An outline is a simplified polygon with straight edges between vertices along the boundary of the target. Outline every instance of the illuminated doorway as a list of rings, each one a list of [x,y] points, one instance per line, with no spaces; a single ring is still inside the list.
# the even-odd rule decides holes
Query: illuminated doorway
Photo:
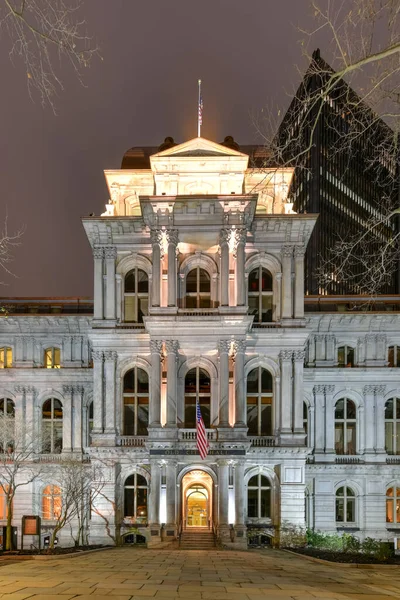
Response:
[[[210,528],[212,521],[212,502],[213,482],[211,476],[205,472],[200,470],[193,470],[186,474],[182,480],[182,519],[185,528]]]

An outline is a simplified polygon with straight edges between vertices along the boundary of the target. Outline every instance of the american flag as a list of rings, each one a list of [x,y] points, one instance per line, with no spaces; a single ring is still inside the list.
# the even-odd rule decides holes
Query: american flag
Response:
[[[203,104],[203,101],[201,91],[200,91],[198,107],[198,124],[201,125],[202,125]]]
[[[206,430],[202,416],[199,401],[196,404],[196,433],[197,431],[196,440],[196,445],[202,459],[203,461],[208,454],[209,444],[207,438],[207,434]]]

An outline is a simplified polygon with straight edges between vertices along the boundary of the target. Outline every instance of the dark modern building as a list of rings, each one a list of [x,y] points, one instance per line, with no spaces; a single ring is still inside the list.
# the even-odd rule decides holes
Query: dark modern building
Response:
[[[366,230],[371,219],[378,220],[386,206],[395,204],[399,196],[399,157],[393,153],[394,132],[372,111],[341,78],[333,85],[326,86],[334,71],[320,56],[318,49],[313,54],[312,61],[282,122],[278,133],[276,146],[281,161],[296,167],[290,193],[296,212],[318,213],[319,217],[307,249],[305,268],[305,294],[357,294],[364,291],[362,287],[363,268],[358,254],[348,265],[351,276],[346,282],[335,276],[335,263],[326,269],[327,282],[322,285],[319,274],[324,267],[332,249],[342,239],[350,239],[361,231]],[[388,225],[377,227],[369,238],[368,249],[375,247],[378,254],[382,242],[393,239],[393,234],[399,230],[399,222],[392,219]],[[387,277],[378,292],[391,294],[399,292],[398,269]]]

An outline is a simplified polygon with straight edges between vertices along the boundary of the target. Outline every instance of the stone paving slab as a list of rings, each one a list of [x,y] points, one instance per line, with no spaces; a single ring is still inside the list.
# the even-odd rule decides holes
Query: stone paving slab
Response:
[[[400,569],[388,571],[378,566],[368,570],[342,569],[340,564],[328,565],[306,561],[301,557],[274,550],[256,552],[214,551],[151,550],[134,548],[117,548],[72,559],[38,563],[33,561],[17,562],[0,566],[0,600],[119,600],[248,600],[387,600],[400,599]]]

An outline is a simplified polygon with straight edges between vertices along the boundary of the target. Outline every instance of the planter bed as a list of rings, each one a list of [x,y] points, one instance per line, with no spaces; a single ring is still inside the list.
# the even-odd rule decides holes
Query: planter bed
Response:
[[[44,559],[74,557],[81,556],[82,554],[86,554],[97,551],[110,549],[114,546],[92,545],[94,546],[86,546],[75,548],[76,547],[62,548],[60,547],[52,549],[43,549],[39,552],[38,550],[30,550],[3,552],[0,553],[0,558],[5,559],[19,559],[17,560],[26,559]]]
[[[379,560],[372,556],[360,553],[349,553],[337,552],[309,547],[304,548],[290,548],[284,549],[293,553],[303,555],[308,557],[330,562],[339,563],[373,565],[396,565],[400,566],[400,556],[398,555],[385,560]]]

